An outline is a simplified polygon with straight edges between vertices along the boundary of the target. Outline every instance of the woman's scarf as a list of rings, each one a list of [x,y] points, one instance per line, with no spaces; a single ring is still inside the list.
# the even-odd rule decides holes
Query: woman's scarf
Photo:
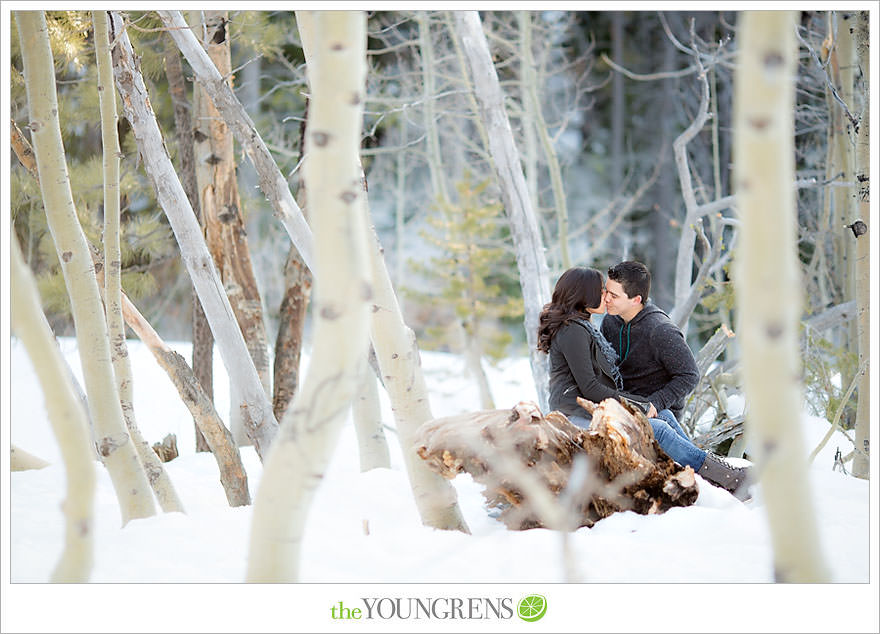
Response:
[[[602,352],[611,367],[611,371],[617,390],[623,390],[623,384],[621,375],[618,366],[618,355],[607,340],[588,320],[582,319],[575,320],[587,329],[597,343],[601,352]]]

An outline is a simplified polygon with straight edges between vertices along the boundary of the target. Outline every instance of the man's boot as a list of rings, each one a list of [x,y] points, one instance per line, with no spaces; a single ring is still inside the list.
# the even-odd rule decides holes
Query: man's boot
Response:
[[[736,467],[727,462],[723,457],[708,452],[703,464],[697,473],[706,480],[730,492],[739,499],[744,501],[750,497],[748,493],[749,479],[751,467]]]

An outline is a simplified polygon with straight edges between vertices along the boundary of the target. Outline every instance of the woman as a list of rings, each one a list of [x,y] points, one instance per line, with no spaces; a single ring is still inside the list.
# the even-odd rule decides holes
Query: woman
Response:
[[[712,468],[702,469],[708,453],[695,446],[686,436],[672,413],[665,409],[658,413],[653,405],[641,397],[624,392],[616,353],[598,330],[589,321],[590,315],[604,313],[603,290],[604,286],[602,274],[594,269],[577,267],[566,270],[557,281],[550,303],[545,306],[539,318],[537,348],[549,354],[549,405],[551,409],[560,411],[575,425],[588,429],[591,417],[577,402],[577,396],[597,403],[607,398],[627,399],[638,407],[648,416],[658,444],[674,460],[680,464],[690,466],[703,477],[727,490],[734,473],[727,474],[715,464],[719,460],[712,454]]]

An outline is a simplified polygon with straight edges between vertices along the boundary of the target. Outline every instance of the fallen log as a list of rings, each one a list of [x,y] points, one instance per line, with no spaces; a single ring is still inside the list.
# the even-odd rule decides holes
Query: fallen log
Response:
[[[693,468],[680,466],[665,454],[655,440],[650,424],[640,411],[631,409],[614,399],[606,399],[599,405],[579,398],[579,403],[593,416],[589,430],[576,427],[561,413],[554,410],[544,416],[534,402],[521,402],[509,410],[488,410],[435,419],[422,425],[417,432],[416,451],[432,470],[449,479],[465,471],[483,486],[487,509],[500,511],[498,517],[509,529],[520,530],[537,527],[564,528],[591,527],[598,521],[618,511],[630,510],[642,514],[660,514],[672,507],[693,505],[699,493]],[[578,463],[585,463],[586,469],[578,468]]]

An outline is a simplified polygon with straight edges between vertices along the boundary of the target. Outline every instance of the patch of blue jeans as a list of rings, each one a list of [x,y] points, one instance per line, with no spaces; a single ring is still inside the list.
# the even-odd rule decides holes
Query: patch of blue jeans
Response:
[[[571,415],[567,417],[571,423],[580,428],[584,429],[588,429],[591,424],[591,418],[586,416],[576,415]]]
[[[674,460],[683,466],[690,466],[697,472],[703,465],[707,452],[700,449],[690,441],[672,412],[668,408],[658,412],[658,417],[649,419],[656,439],[661,448]]]

